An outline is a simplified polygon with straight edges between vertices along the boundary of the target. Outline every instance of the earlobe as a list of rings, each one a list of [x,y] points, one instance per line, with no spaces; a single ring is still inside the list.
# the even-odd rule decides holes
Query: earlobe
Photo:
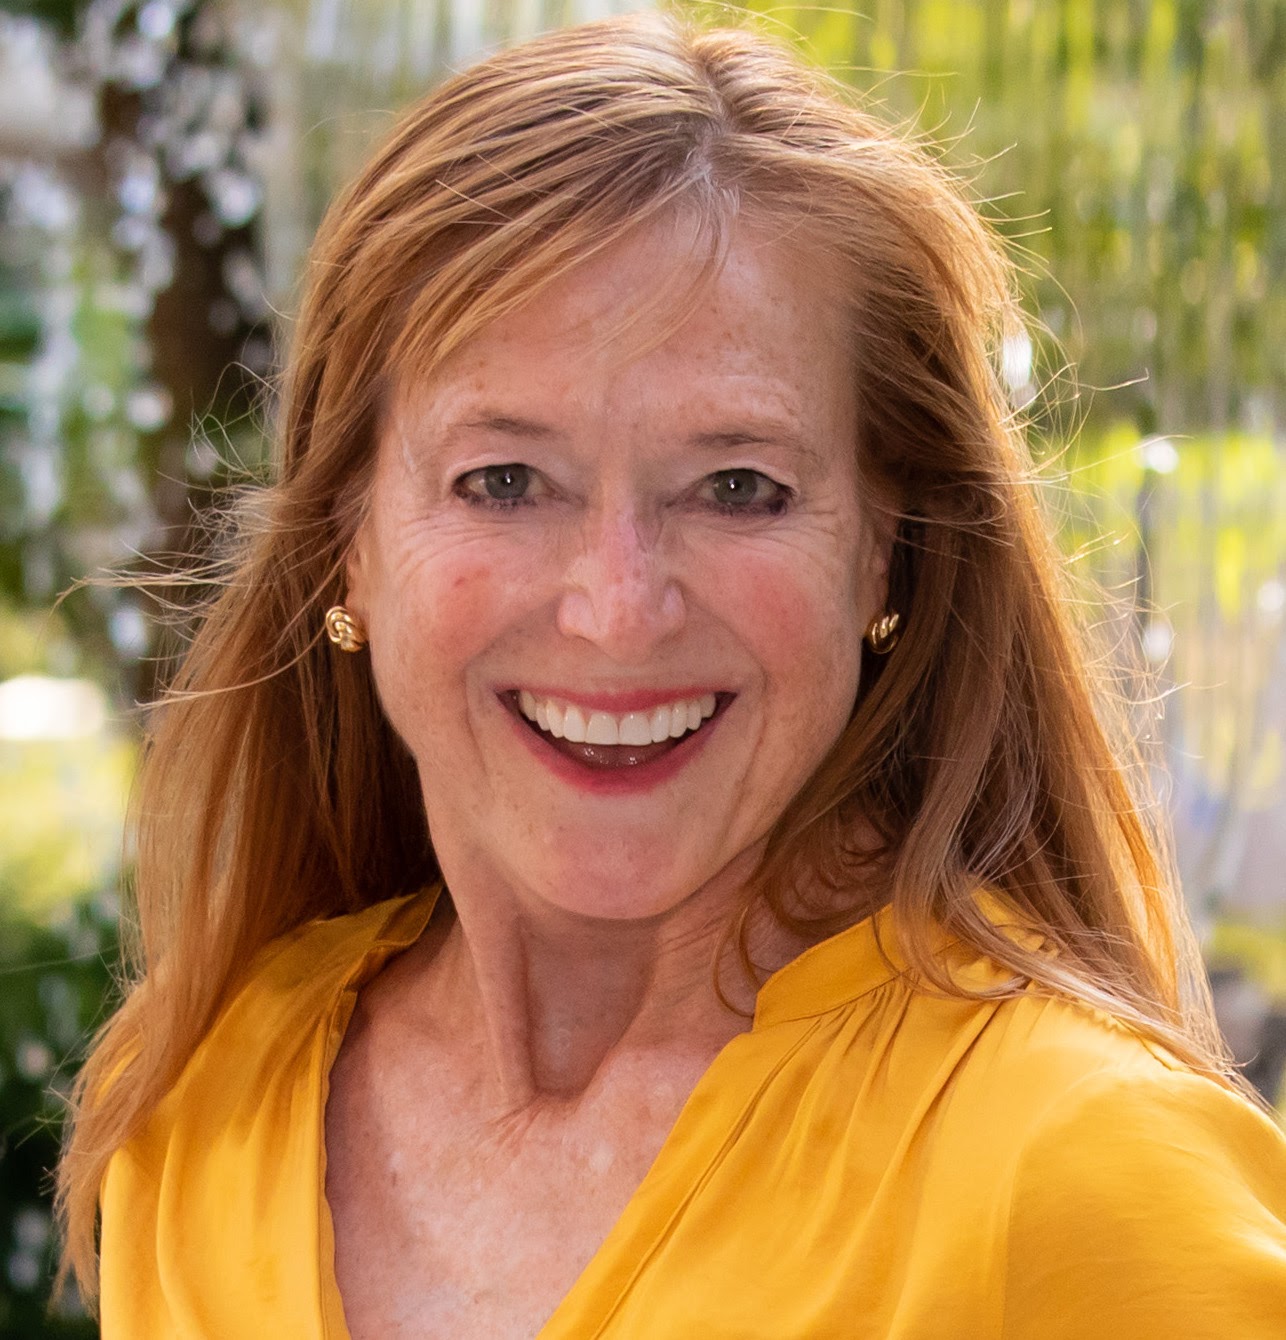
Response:
[[[325,632],[331,643],[346,652],[358,652],[368,644],[367,623],[363,591],[361,537],[355,543],[345,564],[345,590],[340,603],[329,608],[324,617]]]
[[[901,637],[903,618],[902,611],[890,607],[893,596],[891,574],[895,545],[897,541],[896,523],[882,524],[876,522],[868,533],[868,547],[865,560],[866,595],[875,611],[864,632],[864,640],[871,651],[880,656],[888,655]]]

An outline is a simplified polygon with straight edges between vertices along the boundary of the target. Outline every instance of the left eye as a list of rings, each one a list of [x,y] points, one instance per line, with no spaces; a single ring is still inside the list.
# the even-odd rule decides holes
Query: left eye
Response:
[[[708,496],[719,508],[729,511],[775,512],[783,509],[788,499],[788,490],[757,471],[750,469],[736,469],[716,473],[708,478],[705,485]]]
[[[456,492],[468,501],[494,505],[511,505],[527,500],[532,490],[534,474],[530,467],[517,463],[506,463],[470,471],[456,482]]]

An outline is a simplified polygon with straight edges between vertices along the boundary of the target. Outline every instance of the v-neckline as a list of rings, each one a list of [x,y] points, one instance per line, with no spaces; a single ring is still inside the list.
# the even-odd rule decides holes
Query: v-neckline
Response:
[[[542,1325],[532,1340],[588,1340],[600,1334],[607,1315],[589,1332],[568,1329],[568,1323],[606,1270],[620,1240],[631,1232],[642,1207],[664,1182],[673,1151],[683,1140],[731,1054],[777,1024],[802,1021],[847,1004],[899,975],[904,966],[886,934],[892,911],[887,907],[808,949],[773,973],[759,989],[751,1027],[732,1038],[717,1052],[684,1101],[657,1154],[617,1218],[572,1285]],[[331,1075],[361,990],[394,957],[416,943],[428,925],[442,889],[438,886],[401,900],[344,979],[327,1019],[327,1038],[317,1083],[319,1137],[317,1194],[319,1299],[323,1340],[351,1340],[335,1268],[336,1249],[333,1216],[326,1195],[325,1115]]]

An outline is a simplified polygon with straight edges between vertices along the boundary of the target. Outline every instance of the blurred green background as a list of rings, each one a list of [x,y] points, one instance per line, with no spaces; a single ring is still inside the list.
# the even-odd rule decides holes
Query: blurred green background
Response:
[[[476,53],[547,27],[642,6],[598,0],[5,0],[0,3],[0,1052],[0,1337],[94,1334],[73,1300],[46,1311],[51,1254],[47,1172],[55,1156],[61,1102],[87,1038],[109,1006],[122,875],[121,818],[134,762],[137,710],[156,689],[159,613],[128,591],[99,584],[57,596],[85,574],[200,548],[202,512],[231,478],[262,469],[279,319],[289,319],[300,257],[325,202],[401,104]],[[1138,642],[1162,691],[1139,721],[1160,743],[1186,893],[1205,940],[1225,1032],[1263,1091],[1278,1097],[1286,1055],[1286,235],[1286,4],[1272,0],[867,0],[858,6],[751,6],[756,22],[794,42],[941,145],[1022,259],[1031,325],[1003,349],[1003,372],[1016,410],[1028,415],[1071,565],[1113,593],[1098,615],[1119,638]],[[691,4],[706,19],[739,18],[746,10]]]

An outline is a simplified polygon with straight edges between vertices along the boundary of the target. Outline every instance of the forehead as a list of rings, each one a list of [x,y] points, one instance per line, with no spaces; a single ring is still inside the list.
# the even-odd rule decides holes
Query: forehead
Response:
[[[462,412],[479,399],[524,396],[553,403],[611,400],[621,409],[634,397],[680,400],[692,394],[781,401],[800,413],[821,399],[847,399],[852,359],[849,313],[838,265],[821,250],[761,228],[738,225],[715,256],[682,218],[642,227],[548,284],[519,308],[495,319],[425,375],[401,377],[394,395],[398,407],[439,416]]]

